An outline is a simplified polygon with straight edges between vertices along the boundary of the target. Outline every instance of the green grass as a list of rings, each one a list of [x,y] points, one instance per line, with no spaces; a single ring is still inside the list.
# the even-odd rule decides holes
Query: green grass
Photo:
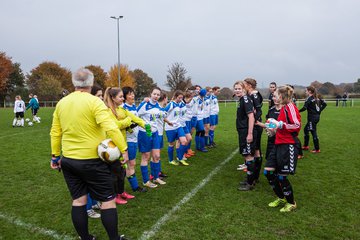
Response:
[[[241,192],[237,190],[238,182],[243,179],[245,173],[236,171],[236,166],[244,161],[238,153],[192,198],[170,217],[160,228],[153,239],[360,239],[359,199],[360,171],[360,132],[359,128],[360,108],[358,103],[352,108],[337,108],[331,105],[322,114],[318,133],[320,137],[321,154],[316,155],[306,152],[304,159],[298,161],[297,175],[291,177],[298,206],[298,211],[288,214],[281,214],[278,209],[269,209],[266,204],[274,199],[274,195],[263,175],[255,190],[250,192]],[[13,224],[9,219],[0,218],[0,239],[54,239],[39,232],[35,227],[44,228],[77,239],[70,219],[71,199],[61,174],[49,168],[50,145],[49,136],[52,108],[42,108],[39,113],[43,122],[32,127],[12,128],[11,124],[13,116],[12,109],[0,109],[0,178],[1,182],[0,193],[0,215],[8,216],[33,226],[31,229]],[[206,154],[198,153],[196,157],[189,160],[190,167],[178,167],[167,165],[166,148],[162,152],[163,169],[170,177],[166,180],[168,184],[143,194],[136,194],[137,197],[126,205],[118,207],[120,231],[134,239],[139,238],[144,231],[150,230],[153,225],[195,187],[215,168],[229,156],[238,146],[235,125],[235,103],[221,104],[220,124],[216,132],[217,148]],[[100,220],[89,219],[90,230],[100,239],[108,239]],[[266,135],[263,135],[263,149],[265,149]],[[138,179],[141,180],[140,171],[137,170]],[[307,117],[303,113],[303,125]],[[128,182],[125,186],[130,193]]]

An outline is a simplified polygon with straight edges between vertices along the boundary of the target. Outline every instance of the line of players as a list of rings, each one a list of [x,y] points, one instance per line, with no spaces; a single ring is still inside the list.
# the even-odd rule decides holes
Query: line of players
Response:
[[[207,153],[208,149],[217,146],[214,140],[216,127],[218,124],[218,119],[219,109],[217,97],[220,91],[220,87],[207,87],[203,89],[198,85],[196,85],[184,92],[178,90],[174,92],[169,103],[166,94],[156,87],[151,92],[150,97],[146,98],[137,107],[135,104],[135,91],[131,87],[115,88],[107,88],[102,98],[102,89],[97,86],[93,87],[91,93],[103,99],[109,110],[110,114],[122,132],[126,137],[128,149],[129,160],[125,167],[118,161],[112,164],[111,167],[114,179],[114,186],[116,194],[116,204],[126,204],[128,200],[136,197],[124,191],[125,175],[131,187],[134,192],[146,192],[148,188],[155,188],[159,185],[164,185],[167,183],[163,180],[168,176],[161,170],[160,151],[163,147],[163,138],[164,130],[167,137],[168,143],[167,154],[169,164],[176,166],[180,165],[189,166],[187,160],[196,154],[191,148],[192,137],[195,131],[195,147],[197,151]],[[88,216],[94,218],[99,218],[101,215],[93,211],[93,208],[97,209],[99,205],[88,195],[88,204],[87,208]],[[143,187],[140,187],[135,172],[137,151],[141,152],[141,158],[140,167]],[[176,158],[174,155],[174,149],[176,153]]]
[[[253,190],[259,178],[262,164],[261,143],[261,136],[264,128],[268,136],[266,155],[266,163],[264,169],[264,174],[275,193],[278,199],[268,204],[269,207],[275,207],[284,204],[284,207],[280,209],[280,212],[289,212],[294,210],[297,206],[294,199],[293,188],[287,176],[295,174],[298,156],[302,157],[302,150],[309,150],[309,132],[313,134],[314,148],[313,153],[320,153],[319,142],[316,131],[316,126],[320,119],[320,114],[326,106],[325,102],[317,96],[315,87],[310,86],[306,88],[306,93],[308,97],[305,102],[304,107],[299,111],[293,100],[293,96],[294,90],[292,86],[285,86],[276,88],[276,83],[272,82],[270,85],[269,110],[266,116],[267,122],[262,124],[262,105],[263,99],[260,93],[256,89],[256,79],[248,78],[243,81],[239,81],[234,84],[234,93],[239,99],[237,111],[236,127],[238,132],[240,154],[244,155],[245,163],[238,166],[238,170],[245,170],[247,175],[245,181],[240,182],[240,186],[237,190],[244,191]],[[304,129],[304,145],[303,148],[297,136],[301,128],[301,119],[300,112],[308,110],[308,122]]]
[[[32,113],[33,121],[34,122],[40,123],[40,117],[36,116],[39,109],[39,102],[37,96],[38,95],[29,94],[29,98],[30,100],[28,105],[27,107],[19,94],[15,98],[14,107],[14,111],[15,117],[13,120],[12,126],[15,127],[24,127],[24,117],[25,111],[31,108]],[[29,123],[30,127],[32,125],[32,121],[31,124]]]

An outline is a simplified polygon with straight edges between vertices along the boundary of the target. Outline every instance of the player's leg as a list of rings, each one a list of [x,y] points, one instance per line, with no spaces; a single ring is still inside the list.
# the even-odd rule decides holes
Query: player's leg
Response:
[[[302,148],[304,150],[309,150],[309,129],[311,126],[311,122],[307,122],[307,123],[304,128],[304,144]]]
[[[261,137],[263,132],[263,128],[259,126],[256,125],[254,129],[254,133],[255,149],[254,159],[255,163],[255,173],[254,175],[255,181],[259,181],[257,180],[259,179],[262,165],[262,161],[261,146]]]

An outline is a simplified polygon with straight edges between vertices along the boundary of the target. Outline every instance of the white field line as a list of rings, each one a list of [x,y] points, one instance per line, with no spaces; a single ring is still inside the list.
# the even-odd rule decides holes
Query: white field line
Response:
[[[11,137],[13,136],[25,134],[29,134],[40,131],[44,131],[44,129],[38,129],[36,130],[30,131],[26,131],[12,134],[8,135],[0,136],[0,139],[5,138]]]
[[[214,175],[216,175],[219,171],[226,163],[230,161],[239,150],[235,149],[230,155],[230,156],[217,166],[213,171],[209,173],[207,177],[205,178],[194,188],[180,201],[170,210],[153,225],[149,231],[145,231],[140,238],[141,240],[145,240],[149,239],[155,235],[159,230],[163,224],[170,219],[173,214],[177,211],[181,209],[181,206],[188,202],[191,198],[195,196],[199,190],[205,186],[211,179]]]
[[[8,216],[0,212],[0,219],[2,219],[12,224],[25,229],[30,232],[35,232],[44,235],[52,237],[53,239],[64,240],[70,240],[74,239],[74,237],[61,234],[57,233],[56,231],[43,228],[27,223],[24,222],[14,217]]]

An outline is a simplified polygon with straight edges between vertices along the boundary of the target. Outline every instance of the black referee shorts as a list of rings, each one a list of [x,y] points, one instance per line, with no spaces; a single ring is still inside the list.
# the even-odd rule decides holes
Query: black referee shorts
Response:
[[[295,174],[296,167],[297,163],[298,153],[298,147],[294,144],[278,144],[280,145],[275,145],[271,151],[268,157],[266,162],[265,167],[271,168],[275,168],[278,173],[281,174],[286,175],[291,174],[291,175]]]
[[[71,195],[74,200],[80,197],[89,193],[92,198],[98,201],[105,202],[114,199],[115,195],[113,186],[112,177],[109,165],[99,159],[80,160],[76,160],[62,156],[61,165],[64,177]]]

